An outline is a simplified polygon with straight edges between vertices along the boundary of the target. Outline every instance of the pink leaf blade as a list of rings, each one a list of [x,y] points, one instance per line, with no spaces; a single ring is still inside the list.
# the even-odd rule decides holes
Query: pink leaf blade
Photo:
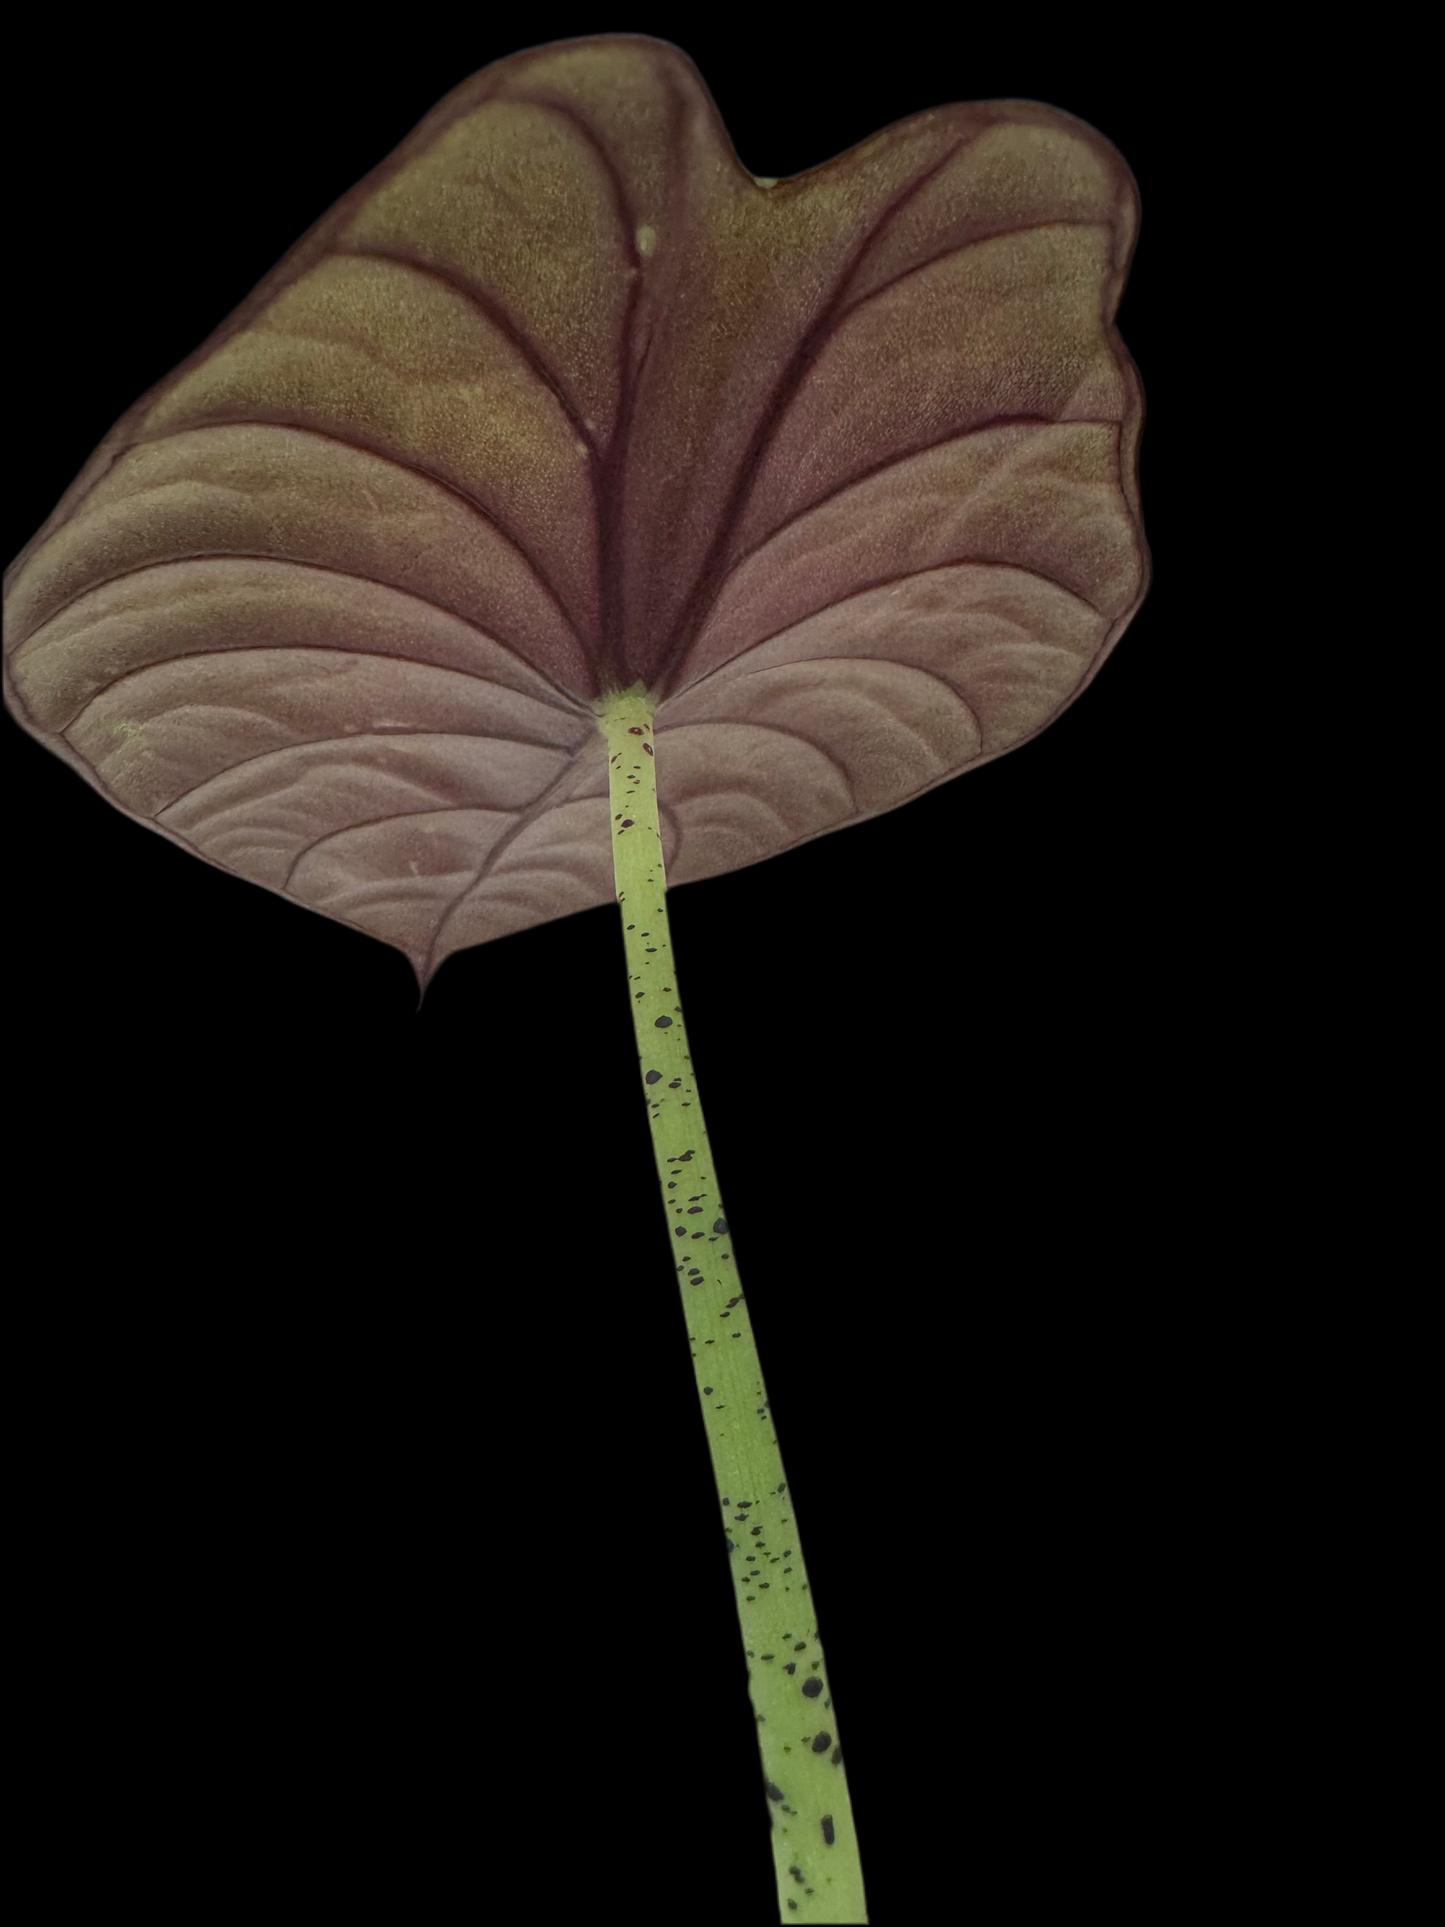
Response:
[[[448,953],[610,899],[605,772],[591,701],[641,679],[654,691],[665,846],[673,882],[724,872],[888,809],[1031,738],[1086,687],[1138,608],[1149,581],[1136,478],[1143,394],[1113,323],[1138,227],[1137,191],[1121,158],[1087,125],[1039,102],[997,101],[929,110],[786,182],[757,184],[741,165],[696,69],[668,44],[626,34],[545,46],[497,63],[463,84],[300,241],[208,341],[124,415],[6,576],[6,694],[16,718],[119,808],[211,863],[406,950],[423,983]]]

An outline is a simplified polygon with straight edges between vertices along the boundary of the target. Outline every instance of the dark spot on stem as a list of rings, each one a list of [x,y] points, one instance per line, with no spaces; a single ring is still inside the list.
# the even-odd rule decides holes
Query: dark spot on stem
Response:
[[[831,1815],[824,1815],[821,1820],[821,1826],[825,1844],[829,1846],[833,1845],[835,1840],[834,1823]]]
[[[822,1682],[816,1678],[811,1678],[803,1683],[802,1690],[804,1695],[810,1698],[817,1698],[822,1693]]]
[[[671,1027],[673,1021],[671,1017],[665,1016],[660,1016],[655,1022],[655,1027],[660,1028]]]
[[[826,1732],[819,1732],[812,1742],[812,1750],[816,1753],[822,1753],[828,1750],[832,1744],[832,1735]]]
[[[654,1069],[647,1072],[645,1078],[645,1082],[650,1085],[662,1080],[661,1079],[661,1073]]]
[[[784,1796],[781,1791],[770,1781],[765,1782],[767,1797],[771,1800],[777,1802],[781,1802]]]

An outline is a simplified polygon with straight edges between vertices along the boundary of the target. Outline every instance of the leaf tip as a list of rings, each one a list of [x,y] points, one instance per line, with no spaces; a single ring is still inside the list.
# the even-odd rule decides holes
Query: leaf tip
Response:
[[[413,955],[410,960],[418,982],[419,989],[418,1002],[413,1016],[420,1016],[428,987],[435,973],[434,967],[429,964],[426,958]]]

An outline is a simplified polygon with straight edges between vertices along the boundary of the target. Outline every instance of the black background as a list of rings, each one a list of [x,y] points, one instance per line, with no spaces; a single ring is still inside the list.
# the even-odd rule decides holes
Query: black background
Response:
[[[1020,94],[1067,108],[1113,139],[1140,180],[1144,225],[1120,324],[1148,396],[1141,483],[1156,580],[1147,603],[1090,690],[1034,743],[891,814],[671,897],[675,947],[701,1088],[821,1614],[875,1923],[995,1893],[983,1919],[1023,1919],[1083,1893],[1152,1920],[1196,1846],[1170,1857],[1213,1657],[1199,1645],[1200,1466],[1220,1417],[1187,1427],[1211,1323],[1212,1200],[1230,1173],[1217,1133],[1207,1017],[1239,963],[1210,837],[1217,785],[1199,645],[1214,615],[1200,589],[1188,387],[1187,116],[1090,24],[1041,32],[1031,17],[917,32],[782,32],[768,13],[579,15],[540,8],[515,30],[396,15],[377,41],[289,12],[272,28],[198,17],[181,48],[157,32],[55,36],[17,113],[8,555],[27,541],[111,423],[237,305],[291,243],[469,72],[522,47],[610,27],[673,39],[694,57],[751,172],[786,177],[943,101]],[[198,862],[124,818],[6,719],[12,1225],[37,1268],[37,1473],[59,1474],[64,1537],[38,1565],[41,1603],[74,1629],[71,1791],[88,1815],[146,1809],[106,1847],[111,1879],[176,1905],[254,1891],[297,1851],[302,1896],[390,1892],[403,1919],[458,1889],[457,1918],[515,1884],[532,1912],[768,1920],[772,1865],[731,1592],[636,1076],[617,919],[609,906],[449,959],[422,1003],[403,955]]]

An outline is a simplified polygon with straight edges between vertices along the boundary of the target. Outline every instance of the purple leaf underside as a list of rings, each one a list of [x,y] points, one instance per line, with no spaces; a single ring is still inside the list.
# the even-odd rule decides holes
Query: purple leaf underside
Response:
[[[745,172],[693,64],[666,42],[611,35],[519,53],[470,78],[309,232],[207,342],[118,422],[6,577],[6,697],[16,718],[121,809],[211,862],[405,950],[424,983],[447,954],[612,898],[606,759],[591,700],[642,680],[653,692],[666,865],[671,884],[727,872],[896,805],[1019,744],[1045,726],[1090,680],[1142,601],[1148,574],[1136,478],[1142,390],[1113,324],[1137,228],[1137,192],[1118,152],[1083,122],[1032,101],[959,104],[915,115],[808,173],[772,184]]]

